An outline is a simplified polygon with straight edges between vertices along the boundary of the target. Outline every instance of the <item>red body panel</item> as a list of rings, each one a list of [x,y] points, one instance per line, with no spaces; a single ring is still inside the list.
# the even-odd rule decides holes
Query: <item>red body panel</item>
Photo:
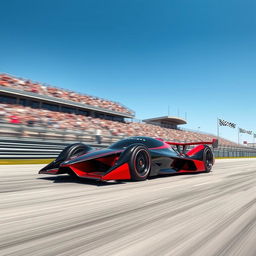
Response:
[[[187,155],[191,157],[192,156],[204,149],[204,146],[202,145],[200,145],[196,147],[187,152]]]
[[[69,167],[78,177],[87,178],[92,178],[101,179],[102,175],[103,177],[104,172],[100,172],[100,170],[95,169],[94,165],[89,161],[84,161],[86,162],[81,162],[70,165]]]
[[[102,180],[119,180],[123,179],[124,180],[131,179],[131,177],[128,163],[126,163],[118,167],[112,171],[108,173],[102,177]]]
[[[70,167],[78,177],[87,178],[93,178],[103,180],[124,180],[129,179],[131,178],[130,173],[129,167],[127,163],[124,164],[112,170],[111,172],[107,173],[96,171],[98,170],[92,171],[87,171],[85,170],[90,170],[85,168],[87,167],[91,167],[86,164],[82,163],[78,163],[80,164],[71,165]]]
[[[201,172],[205,171],[205,165],[203,161],[197,160],[193,160],[194,163],[196,167],[196,171],[193,171],[194,172]],[[192,171],[190,170],[179,170],[179,173],[191,173]]]
[[[95,169],[93,163],[89,161],[84,161],[86,162],[82,162],[74,164],[67,166],[79,177],[84,178],[88,178],[102,180],[127,180],[131,179],[131,177],[128,163],[125,163],[115,168],[109,172],[106,172]],[[119,158],[115,156],[116,157],[109,158],[105,161],[104,158],[97,159],[98,161],[103,162],[106,164],[114,164],[114,162]],[[58,174],[59,170],[60,169],[49,169],[51,170],[46,170],[41,172],[41,173],[50,174]]]

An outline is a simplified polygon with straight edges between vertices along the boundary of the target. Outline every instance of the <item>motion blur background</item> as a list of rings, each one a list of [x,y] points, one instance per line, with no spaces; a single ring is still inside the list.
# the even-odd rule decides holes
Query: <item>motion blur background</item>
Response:
[[[254,147],[254,133],[256,124],[254,103],[255,93],[255,28],[256,19],[254,14],[255,1],[192,1],[114,1],[64,1],[29,1],[1,1],[2,13],[0,19],[1,38],[0,43],[0,103],[1,139],[8,139],[8,144],[24,140],[35,143],[45,141],[56,143],[81,140],[89,143],[106,145],[126,136],[141,135],[157,137],[177,141],[210,140],[217,135],[217,117],[237,124],[236,129],[225,126],[220,127],[219,132],[221,145],[240,148],[245,140],[250,147]],[[158,125],[146,123],[141,120],[164,116],[171,116],[184,121],[183,126],[171,123]],[[252,131],[251,135],[238,132],[239,127]]]
[[[51,0],[0,0],[0,211],[0,255],[17,256],[81,255],[98,256],[133,255],[217,256],[256,256],[256,185],[255,109],[256,19],[255,12],[256,2],[251,0]],[[67,145],[80,141],[96,148],[106,147],[110,144],[125,137],[135,135],[158,137],[171,141],[209,141],[219,136],[220,147],[214,150],[217,157],[246,157],[242,159],[217,159],[212,172],[203,174],[169,175],[165,177],[151,178],[142,182],[111,181],[107,183],[84,179],[76,179],[67,175],[38,175],[38,171],[55,158]]]

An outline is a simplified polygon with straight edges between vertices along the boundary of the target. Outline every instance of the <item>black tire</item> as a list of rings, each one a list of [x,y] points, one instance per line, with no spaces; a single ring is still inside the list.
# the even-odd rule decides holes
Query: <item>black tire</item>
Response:
[[[59,155],[56,160],[61,160],[62,162],[74,157],[76,157],[80,155],[84,154],[91,150],[92,148],[82,143],[76,143],[68,146],[64,149],[63,150]]]
[[[42,170],[47,170],[57,168],[59,168],[60,164],[65,161],[73,157],[75,157],[85,154],[91,150],[92,148],[82,143],[74,143],[76,144],[72,144],[63,149],[63,150],[55,160],[43,168]]]
[[[209,146],[205,145],[205,147],[203,153],[203,159],[205,166],[205,172],[209,173],[211,170],[214,163],[214,156],[212,150]]]
[[[132,151],[128,162],[130,169],[131,179],[134,181],[142,181],[146,179],[147,179],[148,176],[151,168],[151,157],[148,148],[142,145],[136,145],[132,148],[131,152]]]

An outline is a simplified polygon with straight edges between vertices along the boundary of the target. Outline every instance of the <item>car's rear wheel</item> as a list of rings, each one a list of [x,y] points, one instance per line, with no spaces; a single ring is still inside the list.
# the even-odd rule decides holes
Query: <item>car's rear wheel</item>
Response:
[[[209,146],[205,146],[203,154],[203,159],[205,166],[205,172],[210,172],[214,163],[214,156],[212,150]]]
[[[133,148],[131,156],[128,163],[129,163],[130,171],[131,175],[131,179],[135,181],[140,181],[144,180],[148,177],[151,167],[151,157],[149,151],[145,146],[137,145]]]

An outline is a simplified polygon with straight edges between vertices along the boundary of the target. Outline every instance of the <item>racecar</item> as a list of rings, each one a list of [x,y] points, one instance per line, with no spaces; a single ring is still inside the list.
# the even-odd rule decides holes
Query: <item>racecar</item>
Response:
[[[74,176],[105,181],[110,180],[126,180],[141,181],[153,176],[164,174],[183,173],[191,173],[210,172],[214,163],[214,155],[212,149],[218,147],[218,140],[214,139],[210,142],[195,142],[185,143],[167,142],[160,139],[139,136],[137,137],[131,137],[119,141],[104,149],[94,149],[82,143],[77,143],[67,146],[54,161],[49,164],[39,171],[39,174],[68,174]],[[194,147],[188,150],[192,145]],[[208,144],[212,145],[212,148]]]

